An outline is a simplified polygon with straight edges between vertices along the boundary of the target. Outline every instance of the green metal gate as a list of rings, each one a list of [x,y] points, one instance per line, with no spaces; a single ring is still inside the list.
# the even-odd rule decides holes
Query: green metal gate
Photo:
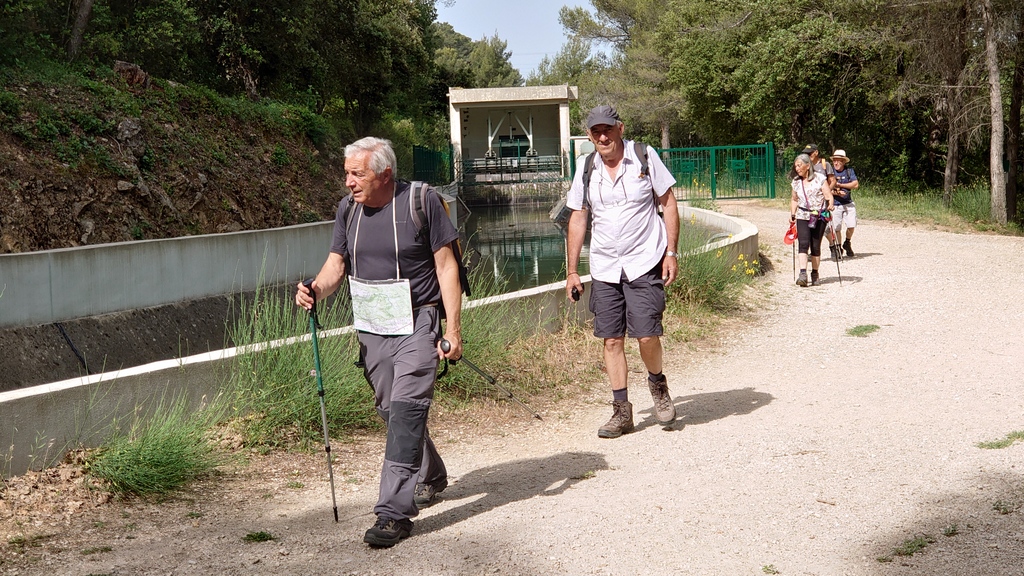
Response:
[[[775,198],[775,157],[773,143],[766,144],[693,148],[676,148],[658,151],[676,179],[676,195],[679,200],[753,198]]]
[[[413,145],[413,180],[427,182],[434,185],[444,185],[454,181],[451,147],[445,151],[437,150],[417,145]]]
[[[769,142],[764,144],[691,148],[656,149],[661,158],[676,179],[675,193],[678,200],[703,200],[750,198],[775,198],[775,153],[773,143]],[[572,157],[575,162],[576,155],[574,150]]]

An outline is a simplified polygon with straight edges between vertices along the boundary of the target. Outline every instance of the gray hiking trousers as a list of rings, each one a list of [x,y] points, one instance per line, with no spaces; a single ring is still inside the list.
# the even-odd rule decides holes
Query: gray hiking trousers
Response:
[[[406,336],[383,336],[362,332],[357,333],[365,365],[364,374],[375,393],[375,407],[387,426],[386,447],[380,482],[379,499],[373,510],[377,515],[399,520],[418,516],[418,508],[413,501],[416,483],[436,484],[448,478],[446,468],[427,432],[427,421],[438,365],[436,344],[440,337],[439,309],[435,306],[425,306],[414,311],[414,333]]]

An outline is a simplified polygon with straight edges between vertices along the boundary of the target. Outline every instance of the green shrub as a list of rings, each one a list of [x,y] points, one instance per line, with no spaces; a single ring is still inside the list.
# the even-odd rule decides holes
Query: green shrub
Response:
[[[21,101],[15,94],[0,89],[0,113],[7,116],[12,119],[15,119],[19,117],[21,112]]]
[[[271,154],[271,159],[274,164],[279,167],[287,166],[291,162],[286,149],[280,144],[275,144],[275,148]]]
[[[730,256],[731,252],[725,249],[705,251],[707,232],[699,227],[685,223],[681,224],[678,250],[682,255],[679,259],[679,271],[677,280],[667,287],[667,305],[669,313],[680,313],[682,307],[702,307],[714,311],[724,311],[734,308],[742,292],[742,286],[759,272],[758,262],[748,261],[741,253],[737,259]]]

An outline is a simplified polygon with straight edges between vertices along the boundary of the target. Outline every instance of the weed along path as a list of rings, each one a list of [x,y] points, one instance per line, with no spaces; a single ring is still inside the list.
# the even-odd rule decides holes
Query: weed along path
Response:
[[[1024,441],[994,450],[976,446],[1024,429],[1024,289],[1024,238],[952,233],[863,219],[853,240],[857,256],[843,263],[841,286],[832,260],[823,261],[821,286],[800,288],[793,284],[790,248],[781,242],[789,214],[752,203],[724,203],[721,210],[754,222],[761,230],[762,249],[774,267],[749,291],[750,310],[725,324],[713,344],[674,344],[668,349],[666,373],[681,419],[667,429],[655,424],[638,357],[631,358],[631,393],[638,430],[615,440],[599,440],[595,430],[610,416],[606,386],[543,409],[543,422],[510,404],[490,411],[439,415],[432,431],[454,480],[438,503],[417,517],[413,537],[388,550],[368,549],[360,540],[370,524],[383,445],[378,438],[334,444],[340,523],[334,523],[323,454],[271,454],[202,482],[163,502],[78,503],[86,511],[68,512],[70,495],[48,512],[7,516],[0,574],[221,574],[621,575],[641,573],[711,575],[1024,575]],[[57,471],[34,478],[37,493],[58,485]],[[862,337],[846,335],[850,328],[875,325],[878,329]],[[245,542],[246,535],[261,532],[274,536],[269,542]],[[14,482],[10,493],[34,490]]]

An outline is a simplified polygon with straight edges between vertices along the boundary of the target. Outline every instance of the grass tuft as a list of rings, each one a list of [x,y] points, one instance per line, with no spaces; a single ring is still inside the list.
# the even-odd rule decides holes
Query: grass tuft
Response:
[[[251,532],[247,534],[243,537],[243,541],[249,543],[257,543],[276,540],[276,537],[271,534],[271,533],[263,531],[259,531],[255,532]]]
[[[238,355],[232,377],[235,424],[240,430],[247,445],[276,447],[291,446],[311,447],[323,441],[312,341],[305,340],[261,350],[250,349]],[[354,363],[358,355],[358,344],[353,333],[325,337],[318,331],[319,356],[329,428],[334,431],[379,427],[379,420],[373,408],[372,391]],[[238,322],[231,329],[231,339],[240,347],[277,341],[310,334],[309,315],[295,306],[291,292],[286,294],[261,288],[250,301],[241,304]],[[337,297],[318,304],[318,318],[324,330],[338,329],[351,323],[347,289],[343,287]]]
[[[1000,449],[1009,447],[1017,441],[1024,441],[1024,430],[1020,431],[1015,431],[1008,434],[1002,439],[994,441],[986,441],[977,443],[976,446],[983,449]]]
[[[993,509],[997,512],[1002,515],[1007,515],[1012,513],[1016,511],[1020,506],[1016,504],[1011,502],[1000,500],[993,503]]]
[[[926,534],[923,534],[907,540],[893,550],[893,554],[897,556],[908,557],[914,554],[922,551],[930,544],[935,542],[934,538]]]
[[[846,331],[847,335],[857,337],[865,337],[881,328],[878,325],[870,324],[868,325],[859,325],[851,328]]]
[[[87,464],[88,471],[94,476],[103,480],[109,490],[117,494],[132,495],[162,494],[175,490],[191,480],[208,473],[227,459],[219,452],[208,432],[224,413],[220,401],[195,408],[183,395],[169,403],[160,402],[151,414],[136,415],[127,431],[118,431],[93,454]]]

